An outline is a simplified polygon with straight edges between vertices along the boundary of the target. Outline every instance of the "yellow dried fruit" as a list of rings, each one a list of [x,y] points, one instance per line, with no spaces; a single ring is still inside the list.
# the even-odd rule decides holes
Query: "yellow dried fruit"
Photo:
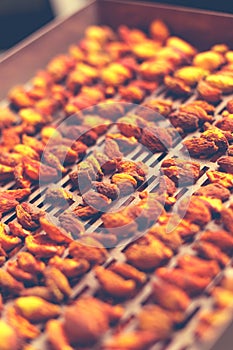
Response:
[[[179,69],[174,73],[174,77],[182,80],[189,86],[194,86],[199,81],[208,75],[208,71],[200,67],[191,66],[187,66]]]
[[[19,144],[15,146],[14,147],[13,151],[27,157],[37,160],[39,160],[39,156],[38,153],[29,146],[20,144]]]
[[[233,51],[229,50],[231,51],[226,52],[225,58],[226,57],[228,63],[233,63]]]
[[[233,77],[229,75],[224,75],[220,73],[216,74],[213,74],[206,77],[206,82],[207,82],[212,86],[219,89],[224,93],[232,93],[233,91]]]
[[[26,297],[21,297],[16,299],[14,303],[14,305],[17,311],[24,317],[31,322],[40,323],[38,322],[43,322],[49,319],[59,316],[60,312],[60,307],[51,303],[50,303],[39,297],[33,296],[28,296]]]
[[[210,182],[213,183],[217,183],[221,185],[226,188],[232,188],[233,186],[233,175],[231,174],[223,173],[223,172],[208,170],[206,173]]]
[[[196,52],[196,49],[188,43],[182,39],[178,37],[172,36],[170,37],[169,37],[166,43],[166,44],[168,47],[172,47],[176,49],[177,49],[183,53],[188,56],[194,56]]]
[[[40,219],[40,223],[43,230],[46,232],[50,239],[58,243],[69,243],[73,241],[73,240],[66,232],[66,231],[56,226],[50,222],[44,217],[41,217]]]
[[[0,346],[0,350],[19,350],[20,348],[21,342],[16,333],[14,329],[4,321],[2,320],[0,320],[0,340],[1,338]]]
[[[26,340],[31,340],[39,336],[40,332],[38,328],[34,325],[33,325],[26,319],[17,313],[14,307],[11,306],[7,308],[6,313],[6,318],[8,322],[15,330],[20,337]]]
[[[224,62],[225,61],[223,55],[217,52],[211,51],[205,51],[207,52],[202,52],[197,54],[194,58],[193,61],[193,65],[199,67],[200,67],[209,71],[213,71],[219,68]]]
[[[137,182],[134,177],[126,173],[116,173],[118,174],[114,174],[111,179],[112,182],[118,185],[121,183],[125,183],[127,182],[131,183],[133,187],[136,187],[137,186]]]
[[[50,320],[46,325],[46,332],[47,330],[48,339],[54,350],[73,350],[73,347],[70,346],[67,338],[64,331],[63,326],[60,321],[54,320]]]
[[[48,122],[51,121],[51,117],[48,117],[43,115],[38,111],[37,111],[33,108],[24,108],[19,111],[19,114],[23,121],[30,125],[37,126],[43,125]]]
[[[141,42],[137,43],[132,46],[132,51],[137,58],[143,60],[151,59],[155,57],[156,57],[158,49],[161,47],[161,43],[158,41],[150,40],[148,39]]]

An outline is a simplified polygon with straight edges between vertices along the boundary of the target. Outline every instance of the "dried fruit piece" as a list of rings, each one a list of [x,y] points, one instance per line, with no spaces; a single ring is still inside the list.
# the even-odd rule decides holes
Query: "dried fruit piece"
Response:
[[[161,241],[168,247],[173,251],[177,251],[180,246],[181,246],[183,242],[181,237],[176,227],[173,231],[168,231],[168,229],[165,225],[161,226],[153,225],[148,231],[148,235],[151,235]]]
[[[50,152],[46,149],[43,153],[43,158],[42,156],[43,162],[44,162],[51,167],[54,167],[57,172],[62,174],[66,172],[66,170],[56,155]]]
[[[123,135],[127,137],[132,137],[132,136],[139,140],[140,137],[142,132],[142,128],[146,127],[146,123],[144,119],[139,116],[135,115],[127,115],[129,116],[125,116],[118,119],[117,124],[118,128]]]
[[[47,234],[50,239],[58,243],[68,243],[72,242],[72,238],[62,229],[53,224],[44,217],[40,217],[40,223],[41,227]]]
[[[46,327],[46,334],[47,332],[49,342],[52,346],[54,350],[73,350],[73,347],[70,346],[67,338],[65,334],[63,326],[61,322],[56,320],[51,320],[47,322]]]
[[[200,256],[206,259],[210,260],[214,260],[218,262],[221,267],[225,267],[229,262],[229,257],[224,253],[215,245],[206,241],[199,241],[194,244],[193,248],[197,251]]]
[[[207,261],[203,259],[198,258],[198,257],[186,254],[187,255],[180,256],[177,261],[178,266],[191,274],[197,275],[201,277],[209,277],[213,278],[218,274],[220,270],[218,264],[213,260]]]
[[[205,159],[210,157],[216,153],[218,152],[218,148],[214,141],[205,139],[201,137],[200,138],[194,137],[196,138],[192,137],[194,138],[183,141],[184,146],[186,147],[192,157]]]
[[[17,221],[13,221],[8,224],[9,230],[10,228],[10,233],[14,236],[21,238],[25,238],[27,236],[31,234],[31,232],[27,230],[24,229],[21,224],[20,225]]]
[[[35,275],[41,274],[45,267],[45,265],[42,261],[36,260],[34,256],[31,254],[27,252],[19,252],[17,256],[17,263],[20,269],[21,269],[24,271],[32,273]]]
[[[206,51],[204,52],[199,53],[194,57],[193,62],[194,66],[197,66],[209,71],[213,71],[217,69],[225,62],[224,57],[222,54],[214,51]]]
[[[227,232],[223,230],[218,230],[220,231],[206,231],[202,233],[200,240],[203,241],[208,242],[213,244],[219,248],[223,251],[227,253],[227,252],[231,252],[233,248],[233,237],[230,236]]]
[[[232,206],[228,207],[230,208],[223,207],[221,211],[221,220],[225,229],[231,234],[233,234],[233,215]]]
[[[11,167],[15,167],[22,162],[22,155],[18,154],[18,153],[2,151],[0,155],[0,164],[2,164]]]
[[[119,189],[121,194],[124,195],[134,192],[134,190],[137,186],[137,182],[135,178],[129,174],[125,173],[115,173],[111,178],[112,183],[113,183],[117,185]]]
[[[113,234],[117,234],[118,237],[126,237],[131,235],[134,234],[137,229],[137,225],[133,217],[130,216],[127,212],[127,210],[120,210],[122,211],[111,213],[106,213],[102,215],[102,219],[103,221],[104,227],[108,229],[108,231],[112,232]]]
[[[34,325],[29,322],[28,320],[17,313],[14,307],[11,306],[7,308],[6,313],[6,317],[8,324],[12,327],[21,338],[25,340],[32,340],[39,336],[40,332],[38,328]]]
[[[52,266],[48,266],[44,271],[45,283],[52,295],[57,302],[62,302],[64,299],[69,297],[71,293],[71,288],[68,281],[66,277],[60,270],[55,267]]]
[[[212,183],[216,183],[226,188],[232,188],[233,186],[233,175],[231,174],[221,173],[223,172],[208,170],[206,173],[210,182]]]
[[[175,71],[174,76],[176,78],[183,80],[185,84],[186,84],[189,86],[193,86],[199,82],[197,81],[199,81],[208,75],[208,71],[207,70],[200,67],[190,66],[185,66],[187,67],[183,67]]]
[[[196,49],[187,42],[180,38],[175,36],[170,36],[167,40],[166,44],[168,47],[172,47],[176,49],[186,55],[191,57],[195,55],[196,53]]]
[[[31,180],[30,180],[25,176],[24,172],[24,168],[23,163],[20,163],[16,165],[14,171],[14,176],[16,183],[17,186],[25,189],[26,188],[30,188],[31,184]]]
[[[167,88],[176,95],[180,96],[187,95],[191,94],[191,87],[186,84],[183,80],[169,76],[168,74],[164,79],[164,82]]]
[[[102,194],[94,191],[88,191],[90,192],[86,193],[82,196],[84,204],[92,207],[97,210],[102,211],[103,211],[108,207],[111,202],[111,201],[109,198]]]
[[[113,139],[107,138],[106,138],[104,146],[104,153],[111,159],[120,159],[124,156],[123,155],[120,151],[118,145]]]
[[[184,199],[180,202],[179,209],[179,213],[181,217],[192,223],[202,226],[206,225],[210,220],[211,222],[211,214],[206,204],[203,200],[196,196],[193,196],[189,199]]]
[[[212,297],[213,296],[216,307],[222,309],[227,308],[232,306],[233,300],[232,302],[233,292],[220,287],[215,287],[211,293]]]
[[[65,333],[70,343],[74,345],[89,346],[93,345],[108,329],[109,323],[114,320],[117,320],[122,314],[122,309],[118,306],[111,306],[104,303],[94,298],[87,297],[85,298],[81,298],[72,305],[67,307],[64,312],[64,327]]]
[[[230,191],[226,188],[221,185],[222,184],[216,183],[212,183],[214,184],[210,184],[200,187],[194,194],[194,195],[220,199],[222,201],[226,201],[230,196]]]
[[[0,222],[0,243],[2,248],[7,252],[15,248],[22,243],[21,239],[19,237],[15,237],[8,234],[7,233],[5,229],[5,225],[4,224]]]
[[[123,84],[132,77],[132,74],[130,70],[122,65],[122,64],[116,62],[114,62],[103,68],[101,72],[101,78],[104,83],[108,86],[115,86],[115,87],[119,86]]]
[[[14,306],[17,312],[29,321],[35,323],[44,322],[48,320],[49,319],[59,316],[60,312],[60,307],[51,303],[50,303],[39,297],[33,296],[29,296],[25,297],[21,297],[17,298],[14,302]]]
[[[211,281],[211,278],[207,277],[201,277],[190,273],[185,271],[186,270],[175,268],[177,269],[171,269],[163,267],[159,268],[156,272],[157,276],[169,283],[177,285],[178,287],[182,289],[186,292],[191,296],[194,296],[201,293],[208,285]]]
[[[31,204],[25,202],[16,206],[16,210],[17,218],[19,222],[22,226],[24,228],[32,231],[38,229],[40,226],[40,219],[44,214],[41,210],[35,207]]]
[[[70,70],[71,69],[72,69],[75,63],[75,60],[71,57],[64,55],[59,55],[55,57],[48,63],[47,68],[47,70],[50,74],[56,83],[57,82],[62,81],[66,76]]]
[[[142,78],[149,81],[159,81],[165,76],[171,73],[174,68],[174,64],[171,62],[161,59],[153,58],[152,56],[152,59],[144,61],[140,66],[139,68],[139,72]],[[155,50],[153,50],[153,55],[155,55]],[[144,52],[144,48],[143,46],[143,50]]]
[[[167,117],[171,112],[172,110],[172,102],[167,100],[153,99],[151,100],[145,101],[145,102],[141,104],[137,110],[137,114],[141,117],[144,118],[148,121],[156,121],[163,118],[161,116]]]
[[[233,77],[232,77],[229,75],[224,75],[220,73],[215,74],[209,75],[206,77],[206,81],[212,86],[219,89],[224,93],[229,93],[233,92]]]
[[[73,213],[79,218],[83,220],[87,220],[91,218],[98,213],[98,210],[92,207],[88,206],[86,206],[78,205],[75,209],[74,207]]]
[[[3,320],[0,320],[0,340],[1,338],[0,350],[19,350],[19,349],[21,346],[21,342],[22,342],[15,331],[16,330]]]
[[[23,290],[20,294],[20,296],[26,297],[27,296],[32,296],[39,297],[45,300],[50,302],[54,302],[54,297],[52,293],[51,293],[47,287],[41,286],[34,286],[36,287],[27,288]]]
[[[143,41],[141,41],[133,44],[132,47],[132,51],[136,58],[140,60],[148,60],[153,59],[156,55],[156,51],[161,47],[161,43],[157,40],[156,41],[154,40],[146,39]]]
[[[58,256],[55,256],[49,260],[49,265],[55,267],[61,271],[67,278],[73,278],[81,276],[86,272],[87,272],[90,266],[90,265],[87,260],[83,259],[76,260],[68,258],[64,259],[63,259]]]
[[[233,113],[233,100],[231,100],[227,102],[227,106],[226,107],[228,112],[231,114]]]
[[[17,107],[21,108],[33,106],[34,100],[29,97],[27,92],[24,87],[20,86],[15,86],[10,90],[8,94],[8,98],[12,104],[16,106]]]
[[[87,237],[83,236],[85,237],[80,238],[79,242],[72,242],[69,247],[69,253],[72,257],[78,261],[81,259],[85,259],[92,264],[101,264],[106,260],[107,256],[107,252],[103,245],[91,237]]]
[[[0,269],[0,285],[1,293],[4,295],[17,295],[23,290],[24,286],[21,282],[18,281],[13,277],[6,271],[2,269]]]
[[[63,228],[70,233],[76,238],[80,236],[84,233],[85,230],[83,224],[77,219],[77,215],[76,215],[71,212],[66,211],[59,216],[59,220],[61,224],[62,228]]]
[[[128,262],[129,262],[134,266],[142,270],[149,270],[159,266],[164,262],[168,260],[173,256],[173,252],[160,241],[156,238],[149,236],[144,237],[146,240],[144,244],[134,243],[127,248],[124,253],[126,257]]]
[[[217,160],[217,164],[219,165],[221,171],[224,171],[228,173],[233,174],[233,157],[229,156],[223,156]]]
[[[213,86],[209,83],[203,80],[204,81],[200,80],[197,86],[197,90],[199,94],[202,98],[208,102],[212,103],[216,103],[220,101],[221,99],[222,93],[221,89],[218,88]]]
[[[142,308],[138,315],[138,328],[143,331],[148,331],[153,332],[154,335],[156,340],[166,339],[169,335],[171,332],[173,327],[173,323],[169,314],[164,310],[158,306],[156,305],[147,305]]]
[[[27,157],[27,159],[25,156],[24,161],[24,169],[25,173],[30,179],[34,181],[38,181],[47,183],[56,181],[58,177],[58,173],[56,169],[44,164],[39,162],[40,161],[33,160]]]
[[[186,311],[190,303],[190,299],[188,295],[181,289],[175,286],[164,281],[158,281],[153,284],[153,289],[152,294],[153,300],[163,308],[164,308],[171,311]]]
[[[39,160],[39,156],[37,152],[29,146],[21,144],[19,144],[14,146],[13,151],[22,155],[28,157],[32,159]]]
[[[186,160],[171,158],[163,161],[161,167],[161,171],[176,184],[176,186],[180,187],[190,185],[195,183],[199,177],[200,175],[200,164],[196,162]]]
[[[1,193],[0,191],[0,214],[8,212],[15,208],[19,203],[13,196],[9,196],[7,193],[3,192]]]
[[[14,168],[6,165],[0,164],[0,181],[3,181],[8,180],[8,181],[13,178],[14,172]]]
[[[43,115],[40,111],[35,109],[36,108],[24,108],[19,111],[19,115],[21,118],[23,122],[36,128],[40,128],[44,125],[52,121],[52,119],[50,115]]]
[[[131,84],[125,87],[123,86],[119,88],[119,92],[122,98],[126,101],[130,103],[134,103],[137,104],[143,101],[145,94],[144,90],[137,86],[131,85]]]
[[[146,279],[146,274],[138,270],[134,267],[128,264],[124,263],[117,262],[110,266],[110,270],[116,273],[124,278],[134,280],[136,283],[141,284],[145,283]]]
[[[38,283],[37,277],[30,272],[28,272],[21,270],[16,261],[9,261],[7,265],[7,272],[8,272],[17,280],[26,284],[28,283],[31,284]]]
[[[127,349],[127,350],[131,349],[136,350],[143,350],[150,347],[156,340],[157,339],[157,335],[150,331],[132,331],[125,333],[121,332],[114,335],[103,344],[103,349],[106,350],[123,350]]]
[[[151,35],[153,39],[156,39],[163,42],[169,37],[170,33],[168,28],[165,23],[161,20],[159,19],[157,19],[151,22],[149,30],[150,31],[150,35]]]
[[[112,184],[105,182],[97,182],[97,181],[92,183],[94,187],[95,190],[99,193],[111,199],[112,200],[116,200],[119,196],[119,191],[118,187],[114,184]]]
[[[130,279],[129,280],[125,280],[121,277],[112,271],[105,269],[101,266],[99,266],[95,268],[95,274],[103,290],[109,294],[114,297],[118,297],[122,298],[129,296],[135,291],[136,285],[134,281]]]
[[[51,187],[47,189],[46,194],[46,202],[47,200],[50,204],[51,203],[56,206],[62,206],[68,203],[72,202],[73,198],[72,193],[62,188]]]
[[[215,127],[211,127],[204,131],[201,135],[201,137],[209,141],[213,141],[216,145],[218,147],[218,151],[225,153],[228,147],[228,143],[227,139],[225,135],[219,128]]]
[[[195,331],[196,336],[202,341],[208,342],[209,341],[215,336],[215,332],[228,322],[228,321],[226,313],[225,311],[216,309],[218,310],[203,311],[200,313],[199,318],[199,322]]]
[[[169,119],[172,125],[176,128],[183,130],[183,132],[191,132],[197,130],[199,126],[198,122],[199,122],[198,116],[197,116],[192,113],[180,111],[177,111],[169,115]]]
[[[140,140],[140,141],[149,151],[154,152],[162,152],[167,151],[172,147],[173,141],[172,137],[168,130],[164,128],[160,127],[146,127],[142,129],[142,134]]]
[[[47,235],[41,235],[27,236],[25,240],[25,244],[29,252],[30,252],[38,258],[49,258],[55,255],[61,256],[64,252],[65,251],[65,247],[63,246],[59,246],[49,239]]]

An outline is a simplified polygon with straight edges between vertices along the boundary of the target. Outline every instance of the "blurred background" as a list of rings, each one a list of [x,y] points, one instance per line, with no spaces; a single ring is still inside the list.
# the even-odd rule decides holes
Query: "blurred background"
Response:
[[[86,0],[10,0],[0,0],[0,52],[8,49],[56,17],[66,16],[77,10],[85,5]],[[177,5],[223,12],[229,13],[233,13],[233,1],[227,1],[193,0],[164,0],[156,1],[150,0],[154,2]]]

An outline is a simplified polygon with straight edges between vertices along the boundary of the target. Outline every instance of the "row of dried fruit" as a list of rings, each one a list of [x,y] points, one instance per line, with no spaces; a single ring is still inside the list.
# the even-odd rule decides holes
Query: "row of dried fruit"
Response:
[[[192,237],[217,214],[221,213],[222,219],[229,231],[231,209],[224,208],[220,201],[228,199],[230,192],[223,187],[232,187],[231,174],[212,172],[210,180],[219,184],[203,187],[199,197],[192,197],[186,216],[171,235],[166,234],[166,224],[169,217],[161,204],[166,203],[167,209],[175,203],[176,184],[192,184],[199,176],[199,164],[166,159],[162,167],[165,175],[158,191],[150,195],[142,193],[140,202],[116,213],[107,213],[101,216],[108,234],[82,235],[84,229],[78,218],[85,218],[97,213],[95,208],[105,209],[120,193],[125,196],[145,180],[146,171],[142,165],[122,159],[124,151],[134,147],[139,142],[152,152],[165,151],[173,146],[174,130],[158,127],[155,123],[164,115],[182,133],[194,131],[206,122],[212,122],[214,108],[203,100],[181,107],[175,113],[170,102],[154,100],[148,101],[143,105],[162,115],[155,114],[143,109],[135,116],[125,117],[125,108],[109,100],[100,106],[88,109],[88,115],[79,111],[102,101],[118,92],[123,101],[139,103],[159,85],[166,74],[176,71],[173,76],[184,84],[193,86],[206,75],[206,70],[216,70],[232,56],[225,46],[217,46],[206,56],[196,55],[193,64],[200,68],[188,68],[192,78],[187,81],[178,66],[191,62],[196,50],[178,38],[168,37],[167,28],[158,20],[151,25],[152,39],[148,39],[141,31],[120,27],[119,32],[122,41],[117,40],[109,28],[88,28],[86,37],[80,44],[71,47],[69,56],[62,56],[51,61],[45,72],[41,72],[35,77],[29,90],[22,88],[13,89],[9,95],[10,101],[18,111],[18,116],[7,109],[2,111],[2,140],[1,149],[2,179],[15,178],[18,186],[24,188],[15,192],[5,191],[2,195],[2,213],[16,207],[17,220],[9,224],[10,234],[1,226],[2,263],[25,243],[27,251],[18,254],[16,260],[7,262],[6,270],[1,270],[1,289],[4,301],[11,296],[19,296],[11,306],[6,305],[4,309],[8,326],[4,323],[1,329],[7,328],[5,344],[10,341],[9,349],[21,348],[20,339],[24,342],[36,338],[40,332],[39,328],[31,324],[42,322],[62,314],[65,321],[50,321],[47,325],[49,339],[55,349],[72,348],[71,344],[86,345],[95,343],[104,335],[110,324],[120,319],[123,314],[123,308],[98,300],[107,298],[100,295],[99,299],[81,298],[63,312],[59,304],[71,296],[70,286],[94,266],[103,264],[108,259],[108,252],[104,247],[106,239],[115,244],[120,236],[131,235],[152,225],[152,218],[159,214],[160,226],[151,228],[148,234],[131,245],[124,252],[126,261],[131,264],[117,263],[106,269],[99,266],[93,270],[99,283],[99,289],[117,302],[121,298],[132,298],[147,280],[145,273],[167,263],[186,239]],[[131,334],[119,333],[103,346],[108,349],[119,348],[145,349],[152,342],[168,337],[172,328],[183,319],[189,300],[188,294],[201,293],[209,283],[211,278],[228,262],[232,246],[231,237],[224,232],[213,235],[206,232],[195,245],[201,259],[189,256],[180,259],[176,269],[170,272],[165,268],[157,270],[157,274],[164,280],[164,290],[155,285],[155,305],[145,308],[139,316],[138,330]],[[48,221],[42,212],[38,211],[27,203],[21,205],[17,202],[30,193],[29,188],[39,180],[50,182],[66,172],[64,165],[72,163],[83,157],[88,147],[94,144],[100,135],[105,132],[112,121],[117,121],[119,133],[108,135],[104,152],[88,158],[78,165],[71,178],[76,187],[83,183],[78,176],[88,180],[84,187],[84,203],[76,208],[73,213],[64,213],[59,218],[64,230]],[[197,142],[196,148],[206,156],[226,151],[232,132],[223,128],[224,133],[207,125],[207,132],[202,134],[202,140]],[[49,116],[63,110],[68,116],[77,111],[76,119],[61,132],[53,127],[44,127],[54,119]],[[70,194],[60,190],[50,190],[46,197],[54,203],[59,198],[70,201]],[[165,291],[172,289],[174,293],[170,306],[162,302]],[[217,55],[220,62],[213,67],[203,67],[209,60],[215,62]],[[224,114],[221,125],[230,125],[231,116]],[[112,183],[100,181],[106,173],[110,173]],[[34,139],[33,135],[40,130],[41,140]],[[67,246],[69,255],[65,259],[61,257]],[[229,171],[222,160],[220,165],[224,171]],[[230,92],[230,80],[227,89],[222,88],[222,92]],[[73,242],[72,235],[76,238],[81,236],[79,241]],[[87,192],[94,184],[95,191]],[[165,322],[156,323],[162,317]],[[12,329],[18,332],[12,337]],[[185,301],[180,306],[177,300]],[[211,151],[206,152],[205,144]],[[50,138],[49,147],[45,145]],[[165,146],[160,140],[166,140]],[[44,164],[40,162],[42,154]]]

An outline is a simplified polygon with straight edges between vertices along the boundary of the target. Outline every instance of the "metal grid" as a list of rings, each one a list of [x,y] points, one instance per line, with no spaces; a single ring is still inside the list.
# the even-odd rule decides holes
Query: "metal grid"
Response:
[[[174,332],[171,336],[171,341],[166,345],[162,342],[157,343],[150,349],[157,350],[165,349],[169,350],[188,349],[195,349],[195,342],[194,331],[197,320],[197,315],[201,310],[206,309],[211,306],[212,302],[211,298],[207,294],[208,290],[220,279],[222,274],[229,272],[233,274],[233,270],[230,263],[211,283],[203,294],[193,300],[186,312],[186,316],[187,322],[183,328]],[[148,157],[149,153],[144,150],[140,144],[134,150],[127,154],[127,159],[131,159],[135,161],[141,161],[151,169],[145,183],[139,186],[151,193],[158,184],[158,178],[154,175],[158,174],[163,160],[172,156],[181,154],[182,145],[179,142],[172,150],[167,153],[156,153],[152,157]],[[152,284],[156,279],[156,275],[148,273],[148,281],[139,291],[135,297],[122,303],[125,310],[124,315],[120,321],[124,326],[126,331],[134,329],[136,322],[135,317],[149,297],[152,291]],[[99,286],[92,270],[82,277],[78,284],[73,287],[73,292],[70,299],[75,299],[81,295],[95,295],[98,290]],[[48,212],[55,217],[60,213],[61,209],[57,207],[53,208],[49,204],[45,204],[46,185],[43,189],[35,187],[27,200],[34,205]],[[186,194],[190,195],[193,193],[207,181],[206,171],[210,169],[216,169],[216,164],[204,160],[200,160],[202,171],[200,177],[194,185],[188,188],[179,189],[177,195],[179,195],[178,203]],[[124,262],[125,258],[123,251],[132,240],[126,240],[120,246],[109,250],[110,256],[102,266],[108,267],[113,261]],[[186,253],[193,253],[192,248],[193,243],[197,240],[201,232],[195,236],[194,241],[181,247],[176,255],[170,260],[166,266],[170,267],[175,266],[178,257]],[[38,350],[45,350],[49,349],[46,339],[46,335],[44,333],[31,344]],[[95,220],[91,219],[85,222],[85,226],[88,227],[87,232],[95,232],[102,224],[101,216]],[[72,187],[68,173],[55,185],[61,186],[69,191]],[[233,95],[224,98],[216,108],[215,116],[217,121],[219,114]],[[155,98],[167,99],[163,86],[147,99]],[[138,201],[137,192],[129,197],[124,197],[116,206],[123,205],[129,201]],[[180,104],[187,103],[196,99],[196,95],[194,94],[185,101],[180,99],[173,100],[175,107],[178,108]],[[3,217],[3,222],[8,223],[16,218],[15,213],[9,213]],[[97,144],[89,149],[89,154],[103,143],[103,137],[98,139]],[[71,207],[83,202],[82,197],[75,193],[75,202]],[[2,187],[9,190],[15,184],[11,182]],[[108,338],[115,329],[110,329],[103,339]],[[185,137],[189,139],[191,135],[199,135],[199,131],[188,135]],[[212,228],[215,224],[212,222],[208,224],[208,228]],[[63,119],[60,117],[55,122],[56,125]],[[93,349],[99,349],[98,343]],[[70,169],[74,169],[76,165],[73,165]],[[16,258],[14,255],[9,261]],[[23,246],[22,250],[26,250]]]
[[[185,349],[189,350],[200,349],[196,343],[194,332],[197,320],[197,316],[200,311],[210,308],[212,304],[212,299],[207,295],[209,289],[219,281],[223,274],[233,274],[232,259],[227,267],[220,272],[203,293],[201,296],[195,297],[186,312],[186,318],[187,322],[184,322],[184,327],[176,331],[171,335],[171,339],[168,343],[160,342],[151,347],[151,350],[172,350]],[[141,188],[145,189],[151,193],[158,184],[158,179],[156,176],[159,172],[163,160],[182,154],[182,146],[179,142],[169,153],[156,153],[151,157],[140,145],[131,152],[127,154],[127,159],[131,159],[135,161],[141,161],[151,169],[145,182],[139,187],[135,193],[129,197],[124,197],[116,206],[123,206],[130,201],[133,203],[139,199],[137,195]],[[135,317],[141,309],[142,305],[146,303],[152,291],[152,284],[156,277],[154,274],[147,273],[148,279],[145,285],[143,285],[135,297],[122,303],[126,311],[120,321],[127,332],[135,328],[136,319]],[[99,286],[92,270],[82,277],[78,284],[73,287],[73,292],[70,299],[75,299],[81,295],[94,295],[97,293]],[[179,197],[178,202],[182,199],[184,195],[190,195],[207,182],[206,170],[216,170],[217,166],[214,162],[203,160],[198,160],[202,169],[200,177],[194,185],[190,187],[179,189],[176,195]],[[44,204],[46,191],[46,186],[43,188],[35,186],[27,201],[56,217],[59,213],[61,209],[52,207],[48,204]],[[110,256],[102,266],[108,266],[115,261],[124,262],[125,258],[123,251],[127,247],[131,240],[126,240],[119,246],[109,250]],[[188,103],[198,97],[194,94],[186,100],[176,99],[166,93],[164,87],[159,87],[148,99],[155,98],[172,100],[175,108],[184,103]],[[201,230],[192,242],[184,244],[166,266],[170,267],[175,266],[178,257],[188,252],[193,253],[192,246],[198,239],[201,233]],[[50,349],[46,341],[46,334],[43,334],[31,343],[37,350],[45,350]],[[86,232],[93,232],[100,228],[102,224],[101,216],[95,220],[91,219],[85,222],[87,228]],[[221,111],[225,108],[227,101],[233,98],[233,94],[224,97],[215,110],[215,124]],[[61,186],[70,191],[72,187],[68,172],[56,185]],[[15,213],[9,213],[4,216],[2,221],[6,224],[16,219]],[[100,137],[95,145],[88,150],[90,155],[96,147],[101,147],[104,137]],[[71,207],[83,202],[82,197],[75,193],[75,202]],[[4,189],[11,189],[15,182],[10,182],[1,187]],[[112,327],[103,338],[106,339],[115,331]],[[217,226],[214,222],[210,222],[207,227],[212,229]],[[55,126],[64,118],[61,114],[55,122]],[[197,132],[187,135],[186,138],[194,135],[199,136],[198,130]],[[97,344],[93,349],[99,349],[101,344]],[[77,166],[75,165],[69,168],[69,172]],[[17,257],[13,255],[8,261],[15,259]],[[22,250],[26,250],[23,246]]]

